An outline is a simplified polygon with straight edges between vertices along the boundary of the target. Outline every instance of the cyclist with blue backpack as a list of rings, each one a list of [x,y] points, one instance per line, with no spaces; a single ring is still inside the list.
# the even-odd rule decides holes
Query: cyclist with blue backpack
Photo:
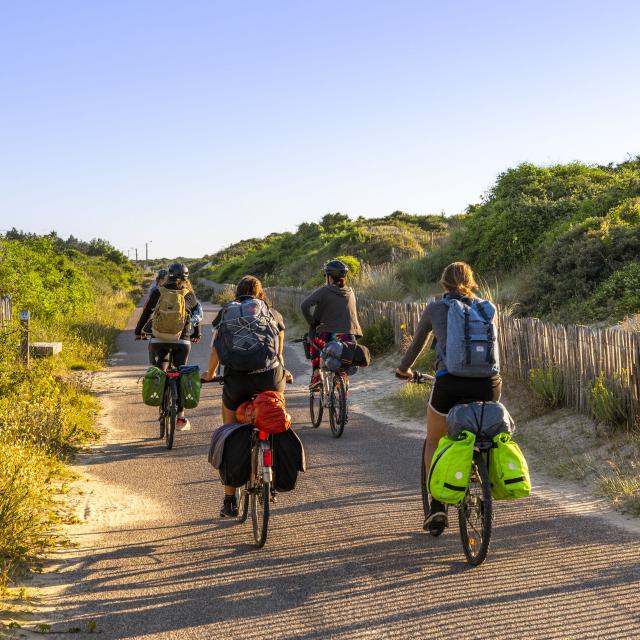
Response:
[[[490,302],[476,297],[473,292],[477,287],[471,266],[463,262],[454,262],[444,269],[440,282],[445,291],[443,298],[428,304],[421,318],[412,341],[396,370],[396,377],[410,379],[414,376],[411,367],[426,344],[430,331],[435,335],[432,347],[436,349],[436,367],[435,380],[427,408],[427,441],[423,463],[427,472],[440,438],[447,433],[446,417],[450,410],[456,405],[479,401],[499,401],[501,392],[495,321],[496,309]],[[445,505],[431,497],[429,512],[422,527],[434,534],[440,533],[447,525],[447,514]]]
[[[213,321],[214,339],[205,380],[212,380],[219,364],[224,365],[224,384],[222,398],[222,415],[224,425],[236,422],[235,410],[244,402],[263,392],[270,391],[284,392],[287,381],[291,376],[284,366],[283,354],[285,325],[281,314],[267,305],[260,279],[247,274],[237,283],[235,294],[235,300],[225,305]],[[235,487],[225,486],[225,494],[220,517],[235,517],[238,512]]]

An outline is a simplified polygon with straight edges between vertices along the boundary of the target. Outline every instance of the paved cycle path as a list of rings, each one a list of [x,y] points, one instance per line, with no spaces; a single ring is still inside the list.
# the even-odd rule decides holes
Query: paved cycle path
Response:
[[[131,329],[121,334],[116,364],[109,369],[105,396],[113,425],[103,445],[89,457],[88,472],[102,482],[117,487],[136,517],[93,527],[73,536],[81,548],[67,553],[68,559],[53,579],[67,586],[50,600],[55,611],[53,631],[82,628],[93,620],[101,638],[218,638],[222,639],[431,638],[640,638],[640,536],[618,529],[598,518],[572,513],[557,502],[538,498],[498,504],[493,539],[488,558],[480,568],[470,568],[464,558],[455,521],[443,536],[435,540],[423,532],[419,485],[419,440],[363,415],[352,414],[342,439],[333,439],[326,423],[315,431],[308,423],[308,395],[298,386],[287,393],[288,405],[307,451],[308,469],[294,492],[279,495],[264,550],[254,548],[250,522],[240,526],[217,518],[223,489],[206,459],[210,434],[220,423],[220,386],[205,385],[201,407],[190,413],[192,432],[176,434],[175,448],[169,453],[157,437],[157,410],[142,405],[136,380],[147,365],[146,343],[134,341]],[[301,386],[307,379],[307,366],[287,349],[287,362]],[[207,364],[209,332],[195,348],[190,362]],[[204,323],[207,327],[213,313],[210,306]]]

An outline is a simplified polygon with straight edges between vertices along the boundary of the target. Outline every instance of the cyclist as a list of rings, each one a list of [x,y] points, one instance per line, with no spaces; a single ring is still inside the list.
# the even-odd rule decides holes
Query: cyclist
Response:
[[[447,330],[448,306],[444,299],[457,299],[469,305],[475,298],[473,291],[477,286],[471,266],[463,262],[454,262],[444,269],[440,282],[445,292],[442,299],[429,303],[423,313],[412,341],[396,370],[396,377],[410,379],[413,374],[411,367],[424,347],[430,332],[433,331],[436,344],[443,347],[437,351],[435,380],[427,408],[427,443],[423,463],[427,471],[440,438],[446,434],[447,429],[446,422],[447,414],[454,405],[477,401],[499,401],[501,393],[501,378],[499,374],[486,378],[459,377],[449,374],[441,354],[447,339]],[[429,513],[425,519],[423,529],[436,533],[440,532],[448,525],[446,507],[443,503],[431,498]]]
[[[171,356],[174,366],[178,367],[187,364],[192,343],[200,342],[201,333],[200,322],[202,318],[202,308],[195,295],[189,279],[189,272],[187,266],[181,263],[175,263],[169,267],[166,282],[151,292],[134,331],[137,340],[142,338],[145,332],[144,328],[147,322],[151,317],[165,292],[179,292],[184,296],[185,318],[179,322],[175,336],[163,335],[153,335],[149,348],[151,363],[166,371],[168,367]],[[180,398],[178,398],[178,413],[176,424],[180,430],[185,431],[190,429],[190,423],[186,417]],[[153,329],[153,334],[158,334],[157,330]]]
[[[284,367],[283,353],[285,324],[282,315],[271,307],[269,312],[277,327],[278,335],[277,353],[274,361],[265,363],[264,368],[254,372],[234,371],[230,364],[226,364],[224,370],[224,384],[222,398],[222,416],[224,424],[236,422],[235,411],[244,402],[251,399],[258,394],[270,390],[284,392],[286,382],[291,379],[291,375]],[[235,301],[240,302],[253,299],[264,300],[265,296],[260,279],[247,274],[236,284]],[[239,511],[234,487],[224,486],[224,498],[220,513],[220,517],[235,517]],[[213,342],[207,372],[202,378],[210,381],[214,376],[219,364],[219,357]],[[223,322],[224,306],[214,320],[212,325],[215,333]]]
[[[325,285],[312,292],[301,304],[301,310],[310,328],[309,336],[312,367],[312,374],[309,388],[313,389],[320,385],[320,352],[327,342],[334,340],[346,342],[354,342],[357,338],[362,336],[357,314],[355,293],[351,287],[347,286],[348,265],[336,258],[326,263],[323,268],[325,276]]]

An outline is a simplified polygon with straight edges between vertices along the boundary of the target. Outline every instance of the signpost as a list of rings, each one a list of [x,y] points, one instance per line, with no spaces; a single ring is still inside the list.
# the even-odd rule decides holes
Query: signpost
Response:
[[[28,368],[30,360],[30,311],[26,310],[20,310],[20,321],[22,334],[21,347],[21,359],[24,365]]]

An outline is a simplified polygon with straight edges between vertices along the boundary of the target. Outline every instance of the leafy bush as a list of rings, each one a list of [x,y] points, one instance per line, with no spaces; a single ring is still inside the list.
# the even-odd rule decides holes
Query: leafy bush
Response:
[[[226,287],[214,295],[214,302],[219,305],[224,305],[235,300],[235,288],[232,286],[224,286]]]
[[[443,244],[422,256],[406,262],[399,270],[399,276],[406,289],[418,297],[424,297],[425,288],[438,280],[443,268],[455,259],[469,262],[479,276],[503,275],[522,271],[527,274],[520,313],[541,315],[563,320],[616,320],[635,309],[635,271],[628,264],[639,261],[640,247],[640,157],[617,165],[589,166],[578,163],[543,167],[524,163],[501,174],[480,205],[471,205],[466,214],[450,225],[451,233]],[[627,268],[631,270],[613,280],[599,297],[588,300],[599,286],[620,271]],[[610,289],[623,301],[611,310],[604,300]],[[590,306],[596,306],[587,318],[582,316]]]
[[[603,372],[595,379],[590,389],[589,400],[589,405],[592,416],[599,422],[615,427],[621,427],[627,424],[628,419],[629,395],[629,387],[628,372],[623,370],[622,374],[612,379],[605,377]]]
[[[550,367],[546,369],[534,369],[530,370],[529,385],[531,389],[543,402],[548,408],[556,408],[562,406],[565,399],[564,373],[556,367]]]
[[[362,343],[368,347],[372,355],[378,355],[383,353],[394,346],[394,331],[390,321],[386,319],[381,319],[363,328],[363,332]]]
[[[6,331],[0,331],[0,589],[21,565],[37,562],[41,556],[56,540],[51,530],[52,525],[60,520],[60,508],[54,493],[63,471],[62,464],[72,456],[77,448],[96,437],[94,421],[98,406],[96,400],[79,386],[69,374],[68,368],[98,368],[114,348],[116,335],[124,326],[133,308],[133,296],[142,292],[132,286],[135,274],[128,262],[122,266],[103,243],[93,242],[86,246],[76,241],[86,252],[66,246],[53,234],[43,238],[27,234],[11,239],[0,239],[0,280],[4,291],[12,295],[15,308],[27,307],[32,311],[32,340],[63,341],[62,358],[34,359],[28,370],[18,362],[19,334],[14,324]]]

